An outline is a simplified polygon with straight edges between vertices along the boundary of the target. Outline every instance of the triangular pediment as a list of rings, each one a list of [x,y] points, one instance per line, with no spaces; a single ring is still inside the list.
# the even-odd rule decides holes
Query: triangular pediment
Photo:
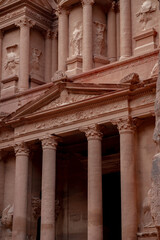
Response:
[[[124,86],[115,84],[105,85],[107,84],[87,84],[75,83],[67,82],[69,83],[64,82],[66,83],[61,83],[55,84],[41,96],[34,100],[17,109],[17,111],[8,116],[5,120],[7,122],[13,121],[17,119],[24,119],[27,115],[27,117],[36,114],[36,115],[40,114],[45,113],[52,110],[61,110],[62,107],[76,107],[77,104],[84,104],[84,107],[86,102],[86,101],[91,100],[99,96],[108,94],[109,95],[113,93],[118,91],[122,91],[124,88]]]

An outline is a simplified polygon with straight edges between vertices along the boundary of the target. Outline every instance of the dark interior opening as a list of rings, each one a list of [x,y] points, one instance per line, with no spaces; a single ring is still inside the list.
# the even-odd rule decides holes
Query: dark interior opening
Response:
[[[117,173],[111,173],[103,175],[103,223],[103,239],[106,240],[121,240],[121,199],[120,180],[120,172],[115,172]]]

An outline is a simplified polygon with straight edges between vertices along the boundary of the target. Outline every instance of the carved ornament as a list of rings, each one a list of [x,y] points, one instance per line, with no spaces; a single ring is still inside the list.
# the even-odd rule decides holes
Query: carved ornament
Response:
[[[85,132],[85,134],[88,140],[102,140],[102,138],[103,134],[101,133],[99,125],[96,124],[86,127],[80,129],[81,132]]]
[[[45,34],[46,39],[51,39],[52,37],[52,32],[49,28],[46,32],[46,36]]]
[[[70,11],[69,10],[62,7],[63,6],[58,5],[57,9],[56,9],[55,13],[57,16],[58,17],[63,14],[64,15],[69,15]]]
[[[21,155],[29,155],[29,151],[28,147],[25,142],[23,142],[15,144],[14,148],[16,156]]]
[[[81,0],[82,6],[85,5],[93,5],[95,2],[95,0]]]
[[[13,219],[14,206],[9,204],[3,211],[2,214],[1,222],[4,227],[8,229],[12,229]]]
[[[156,11],[157,7],[157,4],[151,0],[145,0],[141,6],[139,11],[138,11],[136,15],[138,18],[139,22],[142,22],[143,28],[145,31],[147,24],[147,22],[151,20],[152,18],[152,13]]]
[[[49,135],[47,135],[40,139],[42,143],[42,148],[45,149],[52,149],[56,150],[58,142],[57,139],[58,138],[54,136],[47,134]]]
[[[37,221],[38,219],[41,215],[41,199],[40,199],[36,197],[32,197],[32,206],[33,216]]]
[[[112,121],[113,126],[114,125],[117,125],[117,127],[120,133],[122,133],[128,131],[134,131],[135,129],[135,124],[134,124],[132,119],[131,118],[127,118],[125,119],[119,119],[116,121]]]
[[[27,17],[24,17],[15,22],[15,25],[21,28],[22,27],[29,27],[30,28],[34,26],[36,22],[31,19]]]

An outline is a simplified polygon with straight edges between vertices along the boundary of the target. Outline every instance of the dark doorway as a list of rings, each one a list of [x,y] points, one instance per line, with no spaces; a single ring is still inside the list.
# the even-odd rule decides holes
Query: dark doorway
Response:
[[[117,172],[115,173],[111,173],[103,175],[103,239],[106,240],[121,240],[121,200],[120,181],[120,174],[121,173]]]

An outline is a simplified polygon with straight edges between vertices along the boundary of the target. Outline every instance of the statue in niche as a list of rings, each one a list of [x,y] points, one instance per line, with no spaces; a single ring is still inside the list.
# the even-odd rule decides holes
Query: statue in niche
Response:
[[[83,37],[82,24],[81,22],[77,22],[75,25],[73,32],[71,41],[70,42],[71,47],[72,51],[72,56],[75,56],[82,55],[82,41]]]
[[[153,219],[151,213],[151,190],[150,188],[147,194],[147,196],[144,200],[143,205],[143,221],[144,227],[154,227]]]
[[[156,3],[151,0],[145,0],[141,6],[139,11],[138,11],[136,15],[139,19],[139,22],[142,22],[143,30],[145,30],[147,26],[147,22],[151,20],[152,18],[151,14],[155,11],[156,11],[157,7]]]
[[[38,72],[40,65],[40,58],[42,54],[42,51],[38,50],[40,49],[34,48],[32,50],[32,59],[31,63],[32,69],[37,70]]]
[[[7,240],[11,240],[12,238],[12,230],[13,218],[14,206],[9,204],[3,211],[2,214],[1,222],[2,230],[2,236],[4,236],[4,239]]]
[[[94,22],[94,27],[95,31],[94,40],[94,54],[98,56],[102,56],[104,55],[105,45],[105,35],[106,25],[102,23],[95,21]]]
[[[8,75],[17,75],[17,70],[18,72],[17,66],[19,63],[19,57],[17,55],[17,48],[18,46],[16,45],[11,46],[6,48],[7,53],[6,60],[4,67],[7,72]]]

